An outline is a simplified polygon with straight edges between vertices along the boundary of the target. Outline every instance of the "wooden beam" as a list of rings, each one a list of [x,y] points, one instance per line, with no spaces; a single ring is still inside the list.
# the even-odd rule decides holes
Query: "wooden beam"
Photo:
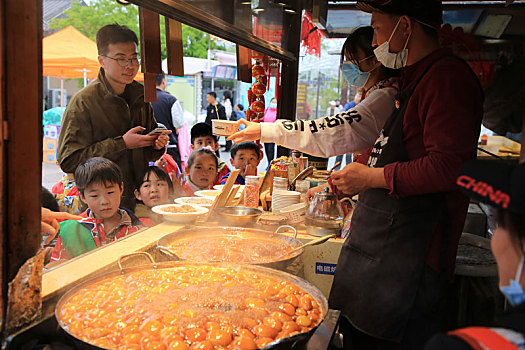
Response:
[[[297,93],[298,73],[298,61],[282,61],[279,89],[277,117],[279,119],[295,120],[296,116]],[[288,14],[285,18],[283,32],[287,34],[283,41],[283,45],[285,49],[291,52],[298,57],[299,53],[301,31],[296,29],[301,27],[302,16],[300,12],[295,14]],[[289,155],[289,150],[279,145],[277,149],[277,157],[285,155]]]
[[[525,109],[523,113],[522,130],[521,144],[520,159],[520,163],[521,163],[525,162]]]
[[[188,0],[128,0],[129,2],[174,19],[195,28],[230,41],[258,51],[267,55],[283,60],[297,60],[299,55],[294,55],[277,45],[268,42],[255,36],[243,28],[237,27],[228,22],[192,5]],[[298,26],[294,31],[297,31]]]
[[[160,16],[156,13],[143,8],[139,6],[139,15],[140,37],[141,47],[142,69],[145,81],[144,87],[145,91],[145,102],[156,102],[156,94],[155,83],[151,84],[152,80],[151,76],[162,74],[161,55],[160,24]]]
[[[36,254],[42,240],[40,230],[40,200],[42,165],[42,6],[42,0],[4,0],[1,18],[2,40],[2,80],[7,88],[2,89],[2,106],[3,120],[7,122],[3,134],[8,137],[2,147],[5,156],[2,160],[2,169],[7,169],[2,198],[4,207],[2,220],[7,233],[6,245],[7,253],[7,267],[2,266],[2,271],[7,271],[7,279],[11,280],[25,261]],[[15,30],[5,30],[8,28],[18,28]]]
[[[144,73],[144,101],[147,102],[156,102],[157,98],[156,97],[156,78],[157,74],[149,73],[145,72],[147,73]]]
[[[5,86],[5,76],[7,69],[4,58],[7,51],[5,37],[5,23],[6,21],[5,2],[0,2],[0,217],[1,221],[0,226],[0,290],[2,301],[0,304],[0,329],[3,333],[5,323],[7,299],[8,282],[5,273],[7,265],[6,253],[7,243],[7,213],[6,186],[7,164],[5,156],[6,150],[3,134],[5,133],[4,124],[7,120],[6,104],[5,95],[6,91]]]
[[[237,59],[237,80],[247,83],[252,83],[252,73],[251,71],[252,67],[252,63],[251,50],[238,44],[236,45]]]
[[[183,46],[182,41],[182,24],[176,20],[166,17],[165,18],[166,41],[167,53],[167,57],[168,75],[177,76],[184,76]]]

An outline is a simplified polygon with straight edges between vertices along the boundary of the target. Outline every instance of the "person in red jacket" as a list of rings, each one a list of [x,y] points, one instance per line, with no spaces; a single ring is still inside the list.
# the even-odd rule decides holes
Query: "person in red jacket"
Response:
[[[349,238],[345,242],[338,261],[329,300],[330,307],[342,311],[341,328],[347,339],[345,346],[357,349],[421,349],[434,332],[440,332],[446,311],[447,279],[453,276],[456,252],[470,200],[455,187],[456,173],[462,164],[475,158],[482,116],[483,93],[477,77],[466,63],[440,47],[437,30],[442,23],[442,3],[435,0],[357,0],[357,8],[372,13],[371,25],[374,29],[373,47],[376,58],[387,68],[402,69],[400,89],[395,101],[395,110],[384,126],[374,146],[355,162],[332,174],[331,182],[335,191],[347,195],[359,194],[359,202],[354,212]]]

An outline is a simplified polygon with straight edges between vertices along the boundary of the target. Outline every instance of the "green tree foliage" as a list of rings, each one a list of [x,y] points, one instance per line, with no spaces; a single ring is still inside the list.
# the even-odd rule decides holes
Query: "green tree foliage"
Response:
[[[50,26],[54,30],[59,30],[71,25],[77,29],[92,40],[96,40],[96,32],[103,26],[108,24],[117,23],[127,26],[139,35],[138,7],[135,5],[124,6],[120,5],[113,0],[98,0],[92,1],[90,6],[80,6],[80,2],[73,2],[71,8],[65,12],[66,18],[53,19]],[[208,47],[208,34],[192,27],[182,24],[183,48],[184,56],[193,57],[206,58]],[[162,59],[166,58],[166,47],[165,24],[164,18],[161,17],[160,25],[161,35],[161,45]],[[211,50],[215,49],[231,51],[232,50],[218,44],[211,39],[210,44]]]

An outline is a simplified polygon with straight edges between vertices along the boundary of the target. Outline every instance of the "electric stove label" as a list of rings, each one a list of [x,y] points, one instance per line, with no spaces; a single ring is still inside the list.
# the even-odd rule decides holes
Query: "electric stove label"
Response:
[[[324,263],[316,262],[316,268],[315,272],[316,274],[333,275],[335,274],[336,264]]]

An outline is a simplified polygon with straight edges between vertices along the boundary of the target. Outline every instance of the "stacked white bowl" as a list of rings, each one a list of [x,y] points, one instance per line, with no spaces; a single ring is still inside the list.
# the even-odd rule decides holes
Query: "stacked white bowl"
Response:
[[[301,194],[300,192],[293,191],[275,190],[272,195],[272,212],[278,214],[280,210],[287,207],[300,202],[300,198]]]

